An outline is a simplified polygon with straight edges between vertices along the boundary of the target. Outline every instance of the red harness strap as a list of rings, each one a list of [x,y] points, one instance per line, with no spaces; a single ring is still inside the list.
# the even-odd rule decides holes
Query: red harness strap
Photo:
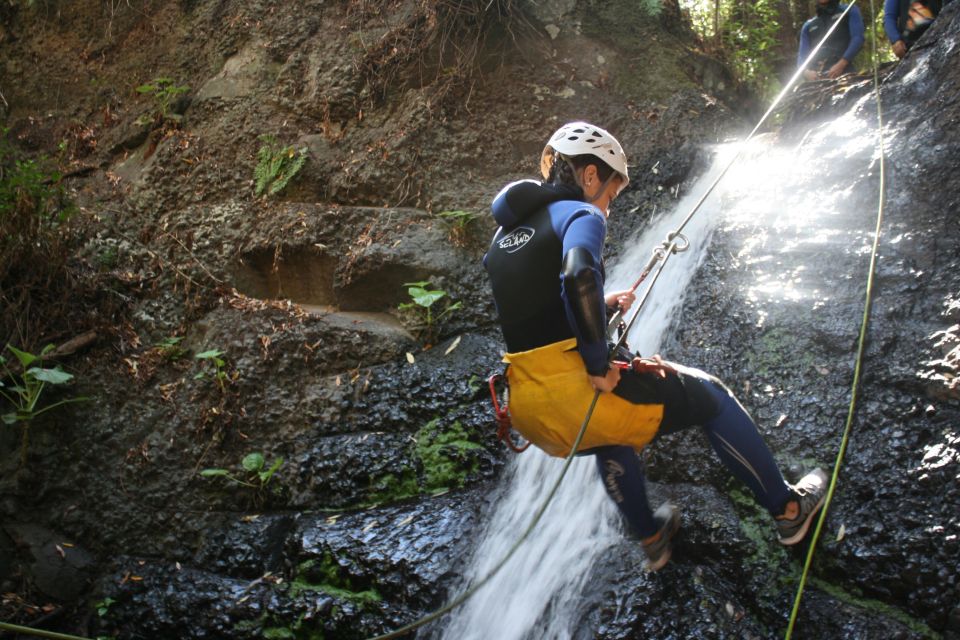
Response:
[[[488,378],[488,382],[494,411],[495,420],[497,424],[497,437],[507,445],[512,450],[517,453],[523,453],[530,445],[530,441],[520,446],[515,443],[511,435],[512,425],[507,401],[501,407],[496,389],[496,383],[503,380],[503,374],[493,374]]]

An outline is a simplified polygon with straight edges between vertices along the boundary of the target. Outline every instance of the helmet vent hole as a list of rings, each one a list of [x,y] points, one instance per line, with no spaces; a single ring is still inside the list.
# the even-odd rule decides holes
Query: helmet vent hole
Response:
[[[594,138],[589,138],[585,140],[588,143],[595,143],[596,141],[596,139]]]
[[[579,136],[572,136],[568,137],[568,140],[574,141],[579,140]]]

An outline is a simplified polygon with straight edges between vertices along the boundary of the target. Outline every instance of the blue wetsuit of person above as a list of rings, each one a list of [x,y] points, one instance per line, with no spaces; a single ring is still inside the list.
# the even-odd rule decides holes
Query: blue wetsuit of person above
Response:
[[[951,0],[885,0],[884,7],[884,30],[898,57],[902,57],[905,53],[931,25],[942,9]],[[902,43],[902,49],[897,49],[897,43]]]
[[[509,184],[493,199],[492,212],[499,227],[484,258],[506,346],[507,378],[510,388],[510,411],[515,429],[536,446],[552,456],[568,456],[595,393],[589,376],[604,376],[611,366],[606,331],[607,310],[603,288],[605,275],[602,256],[607,220],[606,212],[587,202],[581,182],[584,169],[570,165],[564,172],[543,167],[545,181],[525,180]],[[675,507],[664,505],[653,514],[647,500],[643,468],[637,452],[659,435],[701,425],[724,466],[751,489],[759,502],[775,517],[781,542],[792,545],[802,539],[824,496],[825,476],[819,470],[808,475],[796,485],[788,485],[751,418],[721,382],[699,370],[672,363],[652,367],[625,367],[612,393],[600,393],[578,452],[595,456],[602,483],[634,534],[643,540],[650,570],[662,567],[670,556],[669,541],[680,522]],[[606,131],[585,123],[572,123],[569,127],[598,134],[590,139],[613,139]],[[552,163],[569,163],[570,151],[552,153]],[[596,164],[604,164],[605,153],[587,150],[580,160],[594,152]],[[626,165],[624,156],[621,171],[625,183]],[[563,147],[554,135],[553,146]]]
[[[839,63],[845,60],[842,71],[852,70],[852,63],[865,41],[865,31],[863,19],[858,7],[854,5],[822,45],[807,67],[813,73],[826,75]],[[812,51],[824,38],[833,24],[840,19],[848,5],[841,4],[836,0],[825,2],[818,2],[816,6],[816,15],[805,22],[801,29],[797,60],[798,66],[802,65]]]

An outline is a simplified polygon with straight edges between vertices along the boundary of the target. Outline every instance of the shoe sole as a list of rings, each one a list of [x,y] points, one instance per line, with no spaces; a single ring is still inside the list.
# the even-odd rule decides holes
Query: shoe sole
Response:
[[[656,563],[651,563],[648,558],[644,564],[644,569],[648,572],[654,572],[664,567],[670,561],[672,554],[672,546],[669,546],[665,552],[661,556]],[[679,512],[676,512],[675,517],[671,518],[669,528],[662,533],[668,536],[668,539],[672,539],[680,529],[680,521]]]
[[[802,524],[798,532],[789,538],[779,538],[779,542],[785,546],[791,546],[801,541],[805,536],[808,531],[813,519],[819,512],[826,498],[826,491],[824,494]]]

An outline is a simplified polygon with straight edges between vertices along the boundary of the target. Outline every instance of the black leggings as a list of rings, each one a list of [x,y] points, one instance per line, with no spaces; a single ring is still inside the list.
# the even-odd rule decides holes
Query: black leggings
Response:
[[[773,515],[779,515],[793,495],[753,421],[726,386],[712,376],[698,370],[670,363],[677,373],[668,373],[665,379],[652,373],[637,373],[626,369],[613,393],[635,404],[663,404],[664,415],[657,435],[673,433],[697,425],[702,427],[722,463],[753,492],[759,503]],[[643,538],[653,535],[658,529],[646,497],[644,474],[641,462],[633,448],[625,446],[603,446],[584,452],[596,456],[597,464],[605,489],[636,534]]]

